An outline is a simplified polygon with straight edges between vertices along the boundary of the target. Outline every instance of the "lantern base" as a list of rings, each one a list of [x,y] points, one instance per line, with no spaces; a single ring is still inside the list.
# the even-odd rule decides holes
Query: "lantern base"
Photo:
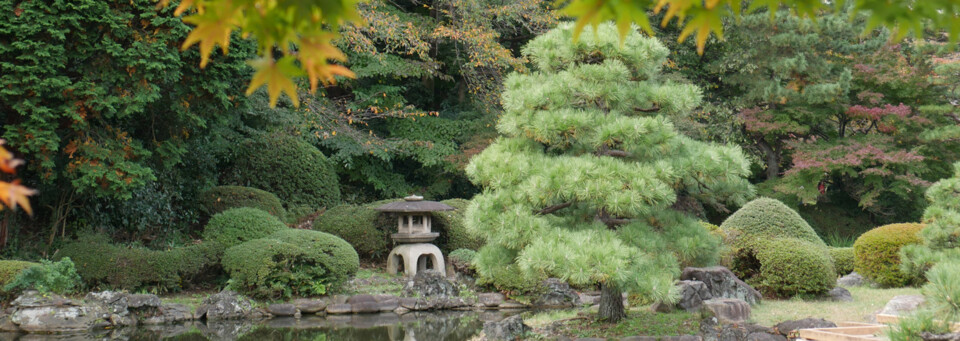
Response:
[[[421,243],[416,244],[403,244],[395,247],[390,253],[388,257],[387,272],[393,275],[397,274],[402,265],[404,275],[410,277],[415,276],[417,272],[427,270],[436,270],[446,277],[444,258],[439,248],[433,244]]]

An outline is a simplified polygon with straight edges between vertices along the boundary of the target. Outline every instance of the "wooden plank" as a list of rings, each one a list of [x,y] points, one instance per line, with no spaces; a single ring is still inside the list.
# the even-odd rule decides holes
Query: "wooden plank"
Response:
[[[878,323],[894,324],[899,322],[899,316],[894,315],[878,314],[876,316]],[[950,329],[954,332],[960,332],[960,323],[953,323]],[[935,321],[941,323],[943,321]]]
[[[840,327],[832,328],[814,328],[817,330],[835,333],[853,335],[873,335],[882,331],[888,328],[888,326],[882,325],[871,325],[867,326]]]
[[[832,332],[815,329],[802,329],[798,331],[801,338],[810,340],[823,341],[872,341],[883,340],[873,335],[852,335]]]
[[[869,326],[882,326],[879,324],[873,323],[853,322],[845,321],[847,322],[838,322],[837,325],[839,327],[850,327]]]

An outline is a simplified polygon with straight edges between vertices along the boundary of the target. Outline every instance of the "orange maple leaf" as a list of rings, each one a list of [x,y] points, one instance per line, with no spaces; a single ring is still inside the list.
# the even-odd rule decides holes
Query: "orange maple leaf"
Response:
[[[15,180],[12,182],[0,182],[0,202],[2,202],[8,207],[15,210],[19,204],[28,214],[32,215],[32,209],[28,197],[37,194],[37,191],[20,185],[20,180]]]

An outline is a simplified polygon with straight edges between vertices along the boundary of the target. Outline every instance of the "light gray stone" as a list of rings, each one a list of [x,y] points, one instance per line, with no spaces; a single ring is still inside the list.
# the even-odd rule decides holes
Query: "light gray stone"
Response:
[[[522,309],[527,307],[527,306],[519,302],[511,300],[509,300],[500,304],[498,307],[502,309]]]
[[[242,318],[251,313],[253,307],[250,301],[234,292],[229,290],[225,290],[205,298],[197,309],[196,314],[197,319],[205,317],[209,321],[237,319]]]
[[[296,315],[298,311],[294,304],[272,304],[267,307],[267,310],[270,314],[281,317],[287,317]]]
[[[752,305],[760,302],[762,298],[761,294],[756,290],[738,278],[727,268],[720,266],[700,268],[689,267],[684,269],[681,275],[680,280],[686,280],[699,281],[704,283],[708,288],[712,298],[731,298],[743,300]]]
[[[750,319],[751,311],[750,305],[746,302],[740,299],[720,298],[714,298],[703,302],[703,309],[715,316],[720,324],[738,324],[743,323]]]
[[[480,293],[478,297],[480,304],[486,307],[496,307],[505,301],[506,297],[500,293]]]
[[[498,322],[484,322],[483,331],[486,336],[487,340],[504,341],[511,341],[516,339],[531,329],[530,327],[524,324],[521,316],[517,315],[503,319]]]
[[[778,324],[774,327],[775,331],[781,335],[789,337],[791,333],[799,329],[822,328],[833,328],[838,326],[833,322],[818,318],[805,318],[805,319],[785,321]]]
[[[75,302],[55,294],[41,294],[33,290],[25,292],[11,303],[15,310],[9,317],[9,321],[19,329],[29,333],[68,333],[88,330],[101,324],[106,325],[107,323],[103,317],[109,315],[108,311],[101,305],[97,304],[86,306],[82,306]]]
[[[407,295],[413,296],[418,295],[421,297],[432,297],[437,296],[446,297],[459,295],[459,288],[445,277],[442,273],[434,270],[419,271],[405,286],[404,291]]]
[[[163,304],[158,296],[150,294],[127,294],[126,300],[128,309],[141,309],[158,308]]]
[[[297,299],[292,302],[295,307],[303,313],[309,313],[311,314],[319,312],[324,311],[327,305],[327,300],[323,299]]]
[[[900,315],[905,315],[916,310],[921,305],[926,301],[923,295],[900,295],[892,298],[878,314],[902,316]]]
[[[828,291],[827,296],[831,301],[844,302],[852,302],[853,300],[852,294],[846,289],[842,287],[836,287]]]
[[[709,288],[704,282],[691,280],[683,280],[678,282],[677,286],[679,287],[680,294],[680,298],[676,305],[677,308],[692,312],[700,310],[704,301],[708,300],[713,298]]]
[[[545,289],[544,293],[538,296],[533,305],[537,307],[550,308],[559,308],[572,307],[581,304],[578,294],[570,288],[569,284],[562,280],[555,278],[548,278],[541,284]]]
[[[326,314],[348,314],[353,312],[351,304],[331,304],[326,307]]]
[[[760,332],[755,332],[747,335],[746,341],[787,341],[787,338],[781,335],[777,335],[768,333]]]
[[[864,284],[864,278],[856,272],[851,273],[842,277],[837,280],[837,285],[844,287],[851,287],[860,286]]]

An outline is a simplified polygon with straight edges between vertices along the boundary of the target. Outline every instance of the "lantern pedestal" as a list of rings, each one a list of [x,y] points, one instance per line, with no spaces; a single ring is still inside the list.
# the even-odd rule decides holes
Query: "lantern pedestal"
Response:
[[[396,275],[401,265],[403,266],[403,271],[406,276],[414,276],[417,272],[427,270],[435,270],[446,276],[443,256],[439,248],[433,244],[421,243],[415,244],[404,244],[396,246],[390,253],[388,257],[387,272],[392,275]]]

